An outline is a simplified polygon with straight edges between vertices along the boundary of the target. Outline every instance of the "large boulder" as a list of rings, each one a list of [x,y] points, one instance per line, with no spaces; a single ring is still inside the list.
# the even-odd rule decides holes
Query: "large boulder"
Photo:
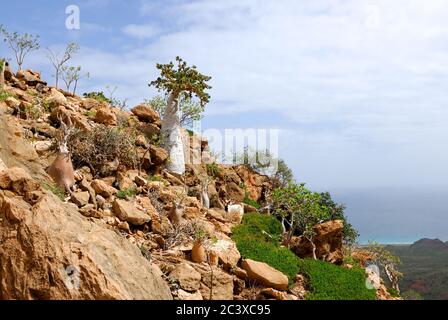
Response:
[[[46,86],[47,84],[45,81],[41,80],[40,75],[39,73],[32,70],[19,70],[16,75],[17,78],[25,83],[30,86],[36,86],[39,84]]]
[[[137,116],[138,119],[143,122],[156,123],[160,122],[160,117],[157,112],[152,109],[149,105],[142,104],[135,107],[131,110],[134,115]]]
[[[32,178],[28,173],[28,172],[21,168],[16,167],[0,171],[0,189],[10,190],[20,195],[24,196],[35,190],[39,189],[39,184],[34,180]]]
[[[117,117],[113,111],[109,108],[102,108],[96,111],[95,122],[101,124],[108,125],[114,126],[112,125],[117,125]]]
[[[151,217],[144,211],[139,209],[131,202],[119,199],[116,199],[113,204],[113,210],[114,212],[120,220],[128,222],[133,225],[142,225],[150,221],[151,221]]]
[[[167,151],[164,149],[163,148],[152,145],[151,145],[149,149],[149,151],[151,158],[152,163],[157,166],[160,165],[164,164],[168,159],[169,155]]]
[[[149,300],[172,299],[169,287],[162,278],[161,271],[144,258],[139,248],[114,231],[107,228],[103,223],[91,221],[79,214],[74,205],[62,203],[58,198],[51,194],[44,194],[38,202],[32,206],[23,201],[12,197],[4,191],[0,191],[0,238],[3,239],[0,248],[0,299],[34,300],[39,299],[83,300],[88,299],[145,299]]]
[[[61,106],[66,106],[68,103],[68,101],[66,97],[58,90],[54,88],[51,88],[49,97],[45,101],[49,104],[51,108],[55,108]]]
[[[287,290],[288,286],[288,278],[286,275],[265,263],[256,261],[250,259],[246,259],[242,261],[241,266],[247,273],[248,278],[253,281],[257,282],[265,286],[273,288],[279,290]]]
[[[159,135],[160,131],[160,128],[156,125],[152,123],[143,123],[137,127],[139,131],[143,133],[148,139],[151,139],[156,136]]]
[[[117,190],[102,180],[97,179],[97,180],[92,181],[91,186],[97,194],[98,194],[104,197],[108,198],[117,193]]]
[[[210,300],[210,289],[212,289],[211,300],[233,300],[234,285],[233,281],[233,277],[225,272],[221,269],[215,266],[210,267],[207,263],[198,264],[193,262],[192,265],[196,271],[200,273],[202,278],[201,283],[200,292],[204,300]]]
[[[186,291],[191,292],[197,291],[200,287],[201,278],[201,274],[194,269],[193,267],[186,263],[181,263],[176,266],[174,270],[170,273],[170,277],[178,282],[181,288]]]
[[[75,127],[81,130],[86,131],[90,131],[91,127],[88,123],[86,119],[85,119],[78,113],[61,105],[60,106],[54,107],[50,115],[50,120],[55,124],[60,125],[60,120],[64,121],[66,124],[71,122]]]
[[[220,263],[227,269],[231,269],[235,267],[238,263],[241,257],[241,256],[234,242],[230,240],[226,240],[222,239],[217,241],[213,243],[210,249],[215,252],[218,257]]]
[[[342,243],[343,241],[343,220],[335,220],[316,225],[313,229],[315,234],[313,241],[316,247],[316,258],[339,265],[343,263]],[[301,258],[311,258],[313,255],[313,247],[309,240],[302,236],[297,237],[292,237],[290,244],[290,248],[295,254]]]

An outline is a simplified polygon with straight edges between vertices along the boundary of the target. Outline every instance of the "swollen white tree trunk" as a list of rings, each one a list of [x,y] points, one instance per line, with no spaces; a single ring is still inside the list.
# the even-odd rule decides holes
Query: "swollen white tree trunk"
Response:
[[[169,151],[169,160],[167,165],[167,169],[172,172],[179,174],[184,174],[185,170],[185,159],[184,148],[182,138],[182,133],[180,123],[180,118],[178,113],[179,109],[179,92],[171,92],[167,102],[167,106],[163,120],[161,130],[164,147]]]
[[[208,192],[204,190],[201,195],[202,200],[202,204],[204,208],[209,209],[210,209],[210,200],[208,194]]]
[[[6,65],[5,61],[1,61],[0,59],[0,86],[3,86],[5,81],[4,76],[5,65]]]

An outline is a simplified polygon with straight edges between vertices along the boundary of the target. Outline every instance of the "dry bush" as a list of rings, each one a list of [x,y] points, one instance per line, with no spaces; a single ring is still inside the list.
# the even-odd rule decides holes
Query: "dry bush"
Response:
[[[132,128],[109,127],[102,125],[98,125],[89,132],[77,130],[70,136],[68,145],[72,156],[73,163],[76,167],[89,166],[95,176],[100,175],[107,171],[108,164],[117,160],[119,165],[131,169],[135,169],[138,165],[138,156],[135,144],[136,134]]]
[[[197,233],[203,231],[203,228],[201,224],[198,220],[191,220],[189,221],[185,221],[178,225],[179,226],[174,226],[172,230],[165,239],[165,243],[166,249],[170,249],[174,247],[187,244],[194,241],[195,237]]]

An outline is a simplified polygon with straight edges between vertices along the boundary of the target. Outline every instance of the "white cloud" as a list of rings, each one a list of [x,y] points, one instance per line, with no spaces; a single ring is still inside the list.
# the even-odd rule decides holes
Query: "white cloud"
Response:
[[[376,184],[383,183],[409,184],[411,178],[439,182],[445,180],[435,172],[446,173],[445,164],[448,152],[439,150],[448,137],[447,126],[448,113],[446,91],[448,84],[448,54],[446,40],[448,33],[448,3],[443,0],[422,1],[418,0],[368,0],[264,1],[252,0],[203,1],[178,1],[160,2],[142,1],[141,17],[150,19],[151,23],[131,24],[122,29],[127,37],[127,49],[113,54],[84,46],[78,60],[94,76],[88,86],[118,85],[118,94],[136,104],[152,93],[146,84],[156,76],[155,63],[172,61],[178,54],[212,78],[212,98],[207,114],[210,121],[226,115],[268,114],[273,127],[280,125],[294,133],[284,136],[283,155],[295,169],[299,178],[305,171],[307,180],[336,185]],[[432,159],[426,157],[429,152],[440,155]],[[150,40],[145,47],[141,47],[141,40]]]
[[[149,39],[154,37],[158,35],[160,32],[159,28],[153,25],[146,24],[144,25],[131,24],[126,26],[125,26],[122,31],[127,35],[140,39]]]

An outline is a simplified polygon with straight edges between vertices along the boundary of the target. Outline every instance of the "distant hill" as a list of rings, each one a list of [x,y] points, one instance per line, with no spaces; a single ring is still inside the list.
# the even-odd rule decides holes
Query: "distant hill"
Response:
[[[429,239],[425,238],[417,241],[411,245],[389,245],[387,249],[399,256],[403,264],[399,266],[399,270],[404,273],[404,278],[401,282],[401,289],[402,293],[411,290],[415,291],[421,294],[424,299],[433,300],[443,300],[448,299],[448,244],[438,239]]]
[[[448,244],[438,239],[431,239],[425,238],[417,241],[410,246],[410,249],[414,251],[414,252],[424,250],[429,250],[434,251],[432,250],[443,252],[448,252]]]

